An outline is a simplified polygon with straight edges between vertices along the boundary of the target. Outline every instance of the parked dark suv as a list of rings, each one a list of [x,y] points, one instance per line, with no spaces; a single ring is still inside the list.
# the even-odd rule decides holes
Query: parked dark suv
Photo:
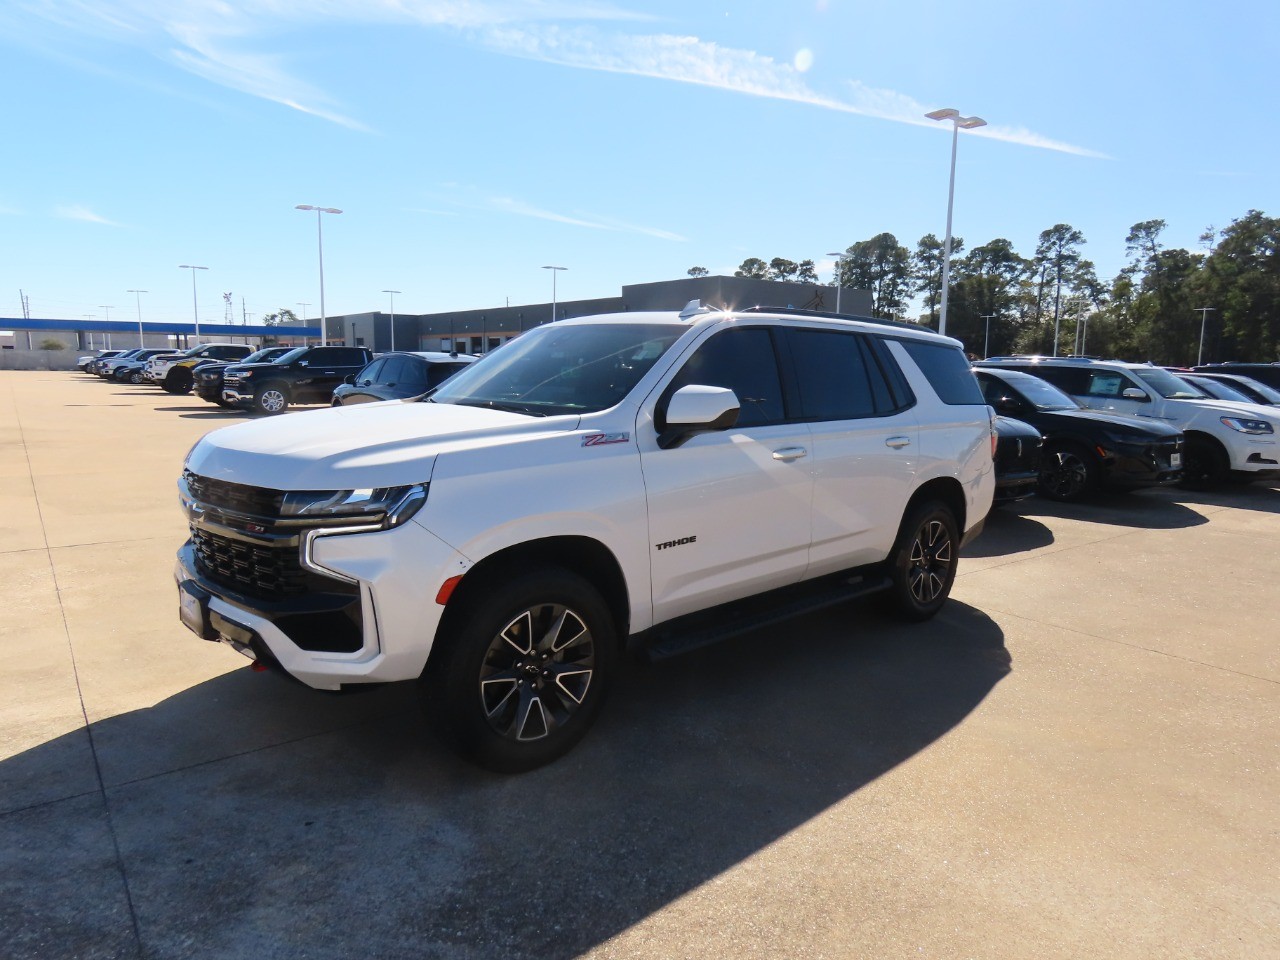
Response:
[[[1124,415],[1083,409],[1067,394],[1039,377],[1013,370],[980,368],[974,371],[987,401],[1000,415],[1014,417],[1035,427],[1045,436],[1038,493],[1058,501],[1075,501],[1105,487],[1133,488],[1176,483],[1182,477],[1183,433],[1174,427],[1152,420],[1142,420]]]
[[[372,353],[368,348],[337,346],[298,347],[271,363],[251,364],[233,364],[223,370],[223,398],[229,405],[271,414],[283,412],[291,404],[329,403],[334,390],[348,375],[358,373],[372,358]]]

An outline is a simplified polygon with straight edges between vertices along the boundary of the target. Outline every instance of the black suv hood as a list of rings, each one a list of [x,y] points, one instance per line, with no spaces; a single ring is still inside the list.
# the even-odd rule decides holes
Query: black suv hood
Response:
[[[1177,428],[1160,421],[1110,412],[1081,409],[1067,410],[1037,411],[1033,414],[1023,415],[1025,419],[1036,423],[1047,429],[1054,426],[1059,426],[1064,429],[1089,430],[1088,426],[1080,421],[1094,423],[1114,433],[1131,435],[1136,439],[1165,440],[1181,434]]]

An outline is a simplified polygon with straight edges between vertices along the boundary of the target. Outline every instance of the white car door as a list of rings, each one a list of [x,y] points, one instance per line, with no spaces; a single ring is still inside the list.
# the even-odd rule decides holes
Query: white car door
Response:
[[[811,437],[806,424],[788,422],[773,330],[761,324],[715,331],[656,392],[642,414],[636,430],[648,503],[654,622],[658,622],[801,580],[805,573],[809,548],[812,494]],[[673,448],[661,449],[657,441],[665,400],[678,388],[696,384],[732,388],[741,404],[738,425],[725,430],[696,434]]]
[[[919,425],[905,382],[899,376],[891,387],[883,365],[894,362],[891,356],[879,353],[866,335],[841,331],[799,328],[786,331],[796,376],[801,415],[808,421],[813,440],[814,493],[810,560],[807,576],[816,576],[884,559],[892,546],[907,502],[914,488],[919,446]]]

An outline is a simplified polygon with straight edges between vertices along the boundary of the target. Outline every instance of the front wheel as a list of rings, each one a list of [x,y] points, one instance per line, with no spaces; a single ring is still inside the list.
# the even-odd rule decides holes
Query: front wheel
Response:
[[[1227,480],[1230,472],[1230,464],[1226,453],[1216,441],[1208,438],[1195,436],[1187,439],[1183,477],[1179,485],[1186,489],[1197,490],[1208,490],[1221,485]]]
[[[1061,502],[1073,502],[1085,498],[1093,492],[1098,485],[1099,467],[1095,458],[1083,449],[1070,445],[1065,445],[1045,450],[1038,485],[1038,492],[1045,497]]]
[[[165,378],[161,387],[169,394],[184,394],[189,393],[193,385],[193,376],[190,371],[184,368],[171,371]]]
[[[462,756],[488,769],[506,773],[523,772],[544,765],[566,753],[585,735],[601,706],[616,656],[616,633],[611,613],[596,589],[585,579],[567,570],[553,567],[484,585],[450,618],[453,625],[441,638],[421,682],[424,705],[443,734]]]
[[[959,550],[958,525],[951,510],[937,500],[917,504],[906,516],[888,561],[888,570],[892,583],[887,595],[888,602],[897,613],[909,620],[924,621],[934,616],[946,601],[954,581]]]
[[[145,378],[140,370],[131,371],[128,376],[128,381],[130,384],[139,385],[143,383]]]
[[[255,390],[255,408],[261,413],[269,415],[282,413],[288,408],[290,400],[286,388],[279,384],[267,384]]]

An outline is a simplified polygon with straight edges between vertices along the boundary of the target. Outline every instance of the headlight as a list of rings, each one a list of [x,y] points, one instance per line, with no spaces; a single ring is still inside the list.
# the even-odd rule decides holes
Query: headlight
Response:
[[[332,491],[294,491],[285,493],[281,507],[281,517],[347,518],[360,522],[376,523],[382,529],[398,526],[413,516],[426,501],[428,483],[403,486]]]
[[[1242,433],[1257,435],[1269,435],[1274,433],[1272,424],[1264,420],[1235,417],[1221,417],[1221,421],[1225,426]]]

